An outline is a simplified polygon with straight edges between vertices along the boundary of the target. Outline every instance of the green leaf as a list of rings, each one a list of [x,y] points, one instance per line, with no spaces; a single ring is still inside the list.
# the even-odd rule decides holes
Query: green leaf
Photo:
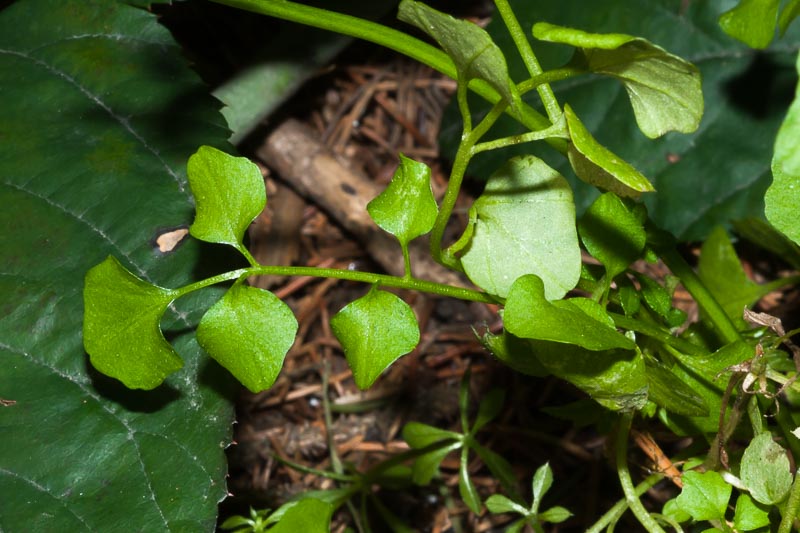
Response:
[[[783,36],[786,32],[789,26],[800,14],[800,0],[789,0],[785,5],[779,16],[778,24],[780,31],[780,35]]]
[[[565,508],[560,506],[555,506],[541,513],[539,513],[538,518],[540,522],[557,523],[562,523],[574,515],[571,512]]]
[[[481,339],[482,345],[488,350],[498,359],[515,371],[524,374],[539,377],[543,377],[549,374],[548,370],[537,360],[528,339],[521,339],[511,334],[504,329],[500,334],[495,335],[487,332]]]
[[[647,360],[645,367],[649,386],[648,391],[648,396],[650,400],[672,413],[679,415],[701,417],[710,415],[706,401],[693,388],[686,384],[665,366],[660,363]]]
[[[533,500],[532,511],[537,512],[542,499],[552,485],[553,481],[553,474],[548,462],[545,463],[545,464],[538,468],[534,474],[532,482],[532,490]]]
[[[514,281],[524,274],[535,274],[542,279],[548,299],[557,299],[562,297],[577,284],[580,274],[580,252],[574,220],[575,214],[570,188],[562,176],[535,157],[518,157],[509,161],[491,176],[482,195],[476,200],[470,212],[470,224],[471,238],[461,257],[461,262],[465,272],[475,284],[492,294],[505,297]]]
[[[431,169],[426,165],[408,158],[400,154],[400,163],[389,186],[378,196],[368,203],[367,208],[369,214],[378,226],[395,236],[404,248],[410,241],[428,232],[433,228],[438,212],[438,208],[431,189]]]
[[[333,332],[342,345],[346,358],[353,372],[354,381],[359,388],[365,389],[371,386],[384,370],[400,357],[412,351],[418,343],[420,338],[419,327],[412,309],[402,300],[393,294],[380,290],[374,286],[366,295],[347,305],[332,318],[330,324]]]
[[[160,321],[168,306],[175,297],[172,291],[155,286],[138,278],[125,269],[115,257],[109,256],[105,261],[94,267],[87,273],[84,291],[84,318],[83,331],[84,345],[94,367],[105,374],[120,380],[129,388],[152,389],[160,385],[166,377],[183,366],[183,362],[161,332]]]
[[[631,165],[596,141],[592,135],[568,105],[564,106],[564,114],[567,120],[571,141],[568,148],[568,155],[570,163],[577,176],[582,180],[599,188],[613,192],[620,196],[632,198],[638,198],[642,192],[651,192],[655,190],[649,181]]]
[[[727,385],[730,375],[725,369],[754,357],[753,348],[745,342],[737,342],[728,345],[705,357],[688,356],[677,352],[673,352],[677,360],[675,365],[669,370],[680,380],[702,398],[708,409],[708,416],[684,416],[659,410],[659,417],[675,434],[684,435],[713,434],[718,431],[721,397]]]
[[[769,510],[764,508],[752,499],[749,494],[741,493],[737,499],[735,508],[734,523],[735,528],[740,531],[750,531],[770,525]]]
[[[466,82],[474,78],[485,80],[513,107],[520,98],[515,85],[508,76],[505,57],[501,49],[497,47],[485,30],[470,22],[457,19],[433,9],[422,3],[412,0],[401,0],[397,17],[403,21],[413,25],[433,37],[455,64],[461,81]]]
[[[433,450],[417,458],[414,463],[412,473],[412,480],[419,485],[427,485],[437,473],[440,464],[448,454],[462,446],[462,435],[454,432],[439,429],[428,425],[415,422],[409,422],[404,426],[402,433],[403,439],[414,449],[422,449],[440,442],[453,441],[449,444]]]
[[[514,335],[521,338],[542,340],[575,345],[591,350],[606,350],[614,348],[633,350],[635,343],[615,330],[613,324],[598,304],[585,299],[573,299],[550,302],[545,298],[543,281],[533,274],[520,277],[511,288],[507,297],[504,315],[505,328]],[[586,313],[584,309],[590,309],[591,315]],[[576,304],[581,300],[585,301],[581,304]]]
[[[775,28],[778,17],[779,0],[741,0],[738,5],[722,14],[719,19],[719,24],[726,33],[753,48],[764,49],[770,44],[775,34]]]
[[[688,471],[683,474],[682,478],[684,485],[681,493],[675,499],[679,507],[690,514],[695,521],[708,520],[724,520],[725,512],[732,490],[731,485],[727,484],[719,473],[712,471],[701,473],[694,471]]]
[[[788,457],[785,449],[773,440],[771,433],[765,432],[758,435],[751,440],[742,457],[740,477],[754,499],[761,504],[768,505],[778,504],[784,500],[788,494],[791,487],[793,478]]]
[[[298,324],[290,308],[269,291],[243,285],[241,280],[229,289],[220,301],[210,308],[203,317],[197,329],[198,342],[208,354],[229,371],[254,394],[270,388],[278,377],[286,354],[294,342]]]
[[[257,166],[246,158],[232,156],[210,146],[202,146],[189,160],[187,168],[189,182],[196,202],[196,217],[190,228],[191,236],[207,242],[228,244],[238,248],[242,245],[243,236],[249,225],[263,209],[266,203],[266,196],[263,178]]]
[[[486,507],[492,514],[511,513],[517,513],[527,517],[528,513],[528,510],[522,506],[503,495],[495,494],[487,499],[485,503]]]
[[[634,275],[641,285],[641,295],[648,307],[654,311],[666,321],[668,326],[673,327],[681,326],[686,319],[685,313],[672,307],[672,290],[663,286],[657,281],[646,275],[638,273]]]
[[[500,412],[504,404],[505,396],[505,390],[496,388],[489,391],[486,395],[480,402],[476,416],[470,432],[474,434],[481,430],[485,425],[493,420]]]
[[[800,245],[800,225],[797,220],[796,208],[800,203],[800,152],[798,139],[800,135],[800,84],[798,84],[794,100],[779,130],[775,144],[772,165],[773,180],[764,197],[766,217],[773,225],[796,243]],[[800,54],[797,55],[796,69],[800,73]]]
[[[533,34],[537,39],[550,42],[567,44],[578,48],[572,63],[596,73],[612,77],[621,82],[628,93],[639,128],[650,138],[657,138],[670,131],[690,133],[697,129],[703,114],[703,98],[699,71],[695,66],[644,39],[618,33],[600,34],[540,22],[533,26]]]
[[[459,476],[458,485],[461,498],[470,510],[476,514],[480,513],[481,505],[481,500],[474,483],[469,472],[468,447],[461,450],[461,459],[459,465]]]
[[[275,514],[281,513],[280,521],[268,531],[271,533],[326,533],[330,531],[330,521],[335,507],[330,503],[312,498],[304,498],[298,501],[287,503],[275,512]]]
[[[8,5],[0,13],[0,136],[0,203],[0,264],[4,265],[0,285],[0,396],[17,404],[0,408],[0,442],[9,443],[0,454],[0,486],[3,531],[215,531],[218,502],[226,496],[224,448],[230,443],[235,383],[199,349],[191,332],[203,311],[222,294],[213,288],[177,301],[167,309],[161,325],[177,351],[186,364],[154,391],[134,391],[92,369],[83,347],[84,281],[88,270],[113,254],[138,278],[160,287],[177,287],[191,282],[201,255],[199,244],[191,239],[171,251],[158,251],[152,241],[167,229],[189,225],[194,210],[185,175],[186,161],[201,143],[226,147],[227,129],[204,83],[187,67],[180,48],[154,14],[117,0],[29,0]],[[222,261],[205,250],[202,264],[217,269]]]
[[[748,278],[744,271],[733,246],[724,228],[716,227],[702,245],[698,268],[698,275],[710,292],[723,308],[727,316],[742,330],[746,329],[746,324],[743,318],[743,311],[764,295],[764,290]]]
[[[596,199],[581,219],[578,228],[581,238],[587,250],[605,266],[609,280],[621,273],[642,254],[646,240],[646,234],[641,221],[625,203],[612,193],[605,193]]]
[[[514,499],[523,500],[519,493],[515,473],[510,463],[502,456],[488,448],[479,444],[474,438],[467,438],[466,440],[470,449],[476,453],[487,467],[495,478],[499,480],[502,486],[509,494]]]
[[[640,36],[699,67],[706,109],[699,129],[691,135],[670,134],[653,141],[641,134],[631,110],[628,95],[616,81],[603,76],[582,76],[551,85],[559,102],[568,103],[598,142],[629,163],[650,180],[659,193],[642,196],[654,224],[685,241],[702,241],[713,227],[750,216],[763,216],[764,191],[771,181],[770,162],[775,136],[786,112],[786,102],[793,97],[797,81],[795,63],[800,36],[800,25],[792,24],[784,39],[758,54],[725,34],[716,22],[719,15],[734,4],[728,0],[680,3],[675,0],[642,0],[630,3],[613,0],[593,0],[588,10],[585,0],[508,0],[524,29],[540,21],[599,32],[619,32]],[[595,188],[577,179],[565,159],[543,143],[527,144],[481,154],[470,162],[469,175],[486,177],[510,157],[520,154],[536,154],[571,182],[578,214],[583,212],[598,194]],[[534,40],[532,46],[544,70],[565,66],[574,52],[573,48]],[[457,107],[453,102],[444,116],[440,145],[445,154],[454,154],[460,140],[461,124]],[[516,49],[500,17],[495,17],[486,29],[503,51]],[[524,133],[528,130],[509,117],[502,117],[492,128],[492,136],[503,137]],[[508,66],[512,78],[522,80],[530,77],[522,60],[509,53]],[[481,116],[491,107],[477,98],[470,102],[474,115]],[[529,91],[522,99],[530,105],[541,107],[537,91]]]

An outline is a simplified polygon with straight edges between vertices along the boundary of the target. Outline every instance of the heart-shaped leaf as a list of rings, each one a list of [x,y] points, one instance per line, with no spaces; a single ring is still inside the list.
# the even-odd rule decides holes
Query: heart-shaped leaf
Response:
[[[434,38],[455,64],[460,78],[465,82],[475,78],[485,80],[513,107],[519,98],[516,86],[509,78],[504,54],[495,44],[487,33],[481,28],[473,23],[451,17],[414,0],[402,0],[399,7],[398,18],[403,21],[412,24]]]
[[[246,158],[232,156],[211,146],[202,146],[190,157],[187,168],[188,178],[196,204],[196,217],[190,228],[191,236],[207,242],[228,244],[240,249],[244,233],[250,224],[263,209],[266,203],[266,196],[263,178],[257,166]]]
[[[152,389],[161,384],[168,375],[183,367],[183,362],[161,333],[160,322],[168,306],[175,297],[172,291],[155,286],[138,278],[125,269],[115,257],[111,256],[87,273],[84,290],[84,314],[83,335],[85,348],[95,368],[107,375],[120,380],[129,388]]]
[[[208,354],[229,371],[244,385],[254,393],[269,389],[277,378],[282,366],[285,355],[294,342],[298,324],[290,308],[282,301],[269,291],[247,286],[238,281],[226,293],[220,301],[210,308],[201,321],[197,330],[198,342]]]
[[[631,350],[636,346],[634,342],[617,331],[608,317],[597,319],[605,314],[601,307],[591,300],[581,299],[560,300],[551,302],[546,299],[542,280],[534,275],[526,275],[517,279],[509,292],[503,317],[506,330],[519,338],[542,340],[574,345],[596,351],[617,348]],[[575,302],[579,300],[583,301],[580,305]],[[592,315],[586,313],[588,309]]]
[[[690,133],[697,129],[703,114],[703,99],[699,71],[694,65],[643,39],[619,33],[605,34],[592,33],[547,23],[541,22],[533,25],[533,34],[538,39],[550,42],[567,44],[578,48],[573,63],[592,72],[612,77],[620,81],[628,93],[639,128],[650,138],[657,138],[670,131]]]
[[[342,345],[347,360],[352,370],[355,383],[361,389],[369,388],[386,368],[400,357],[412,351],[418,343],[420,338],[419,327],[412,309],[403,300],[391,293],[380,290],[374,286],[366,295],[347,305],[332,318],[330,324],[334,334]]]
[[[433,227],[438,212],[438,208],[431,189],[431,169],[426,165],[408,158],[400,154],[400,163],[388,187],[367,205],[368,212],[377,225],[389,233],[393,234],[404,248],[412,240],[430,231]]]
[[[465,272],[474,283],[488,292],[502,297],[506,296],[513,282],[524,274],[536,274],[543,281],[548,299],[561,298],[578,283],[581,263],[571,191],[563,177],[536,157],[518,157],[511,160],[491,176],[483,193],[475,202],[471,210],[470,225],[466,232],[471,236],[461,254],[461,262]]]
[[[203,311],[222,294],[213,287],[169,305],[161,324],[185,365],[152,391],[131,390],[93,369],[81,338],[84,310],[83,289],[87,271],[113,255],[140,280],[162,287],[178,287],[196,280],[192,273],[199,264],[216,269],[221,261],[190,239],[171,251],[153,246],[158,235],[190,224],[194,208],[184,172],[188,158],[202,143],[226,147],[227,129],[204,83],[187,67],[181,49],[153,13],[115,0],[28,0],[7,5],[0,12],[0,176],[0,228],[0,262],[4,270],[0,282],[0,397],[17,403],[0,409],[0,442],[8,443],[0,454],[0,503],[3,531],[173,531],[214,532],[218,503],[226,494],[224,449],[230,441],[235,382],[198,348],[192,332]],[[119,349],[130,351],[145,345],[147,336]],[[150,303],[167,297],[157,288]],[[129,279],[131,289],[139,291],[138,283]]]

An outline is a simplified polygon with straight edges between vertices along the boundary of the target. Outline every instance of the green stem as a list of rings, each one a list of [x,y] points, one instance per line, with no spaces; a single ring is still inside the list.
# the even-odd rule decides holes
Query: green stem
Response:
[[[543,72],[542,72],[518,84],[517,88],[521,95],[533,89],[538,89],[543,86],[550,88],[548,84],[570,78],[578,75],[585,74],[584,70],[572,67],[563,67]],[[556,119],[551,119],[554,123],[560,114],[554,118]]]
[[[322,29],[362,39],[389,48],[418,61],[440,72],[453,79],[458,79],[457,71],[451,59],[442,51],[420,40],[392,28],[360,18],[284,0],[212,0],[217,3]],[[528,105],[523,105],[518,109],[509,112],[514,118],[531,130],[537,130],[549,127],[550,121]],[[501,100],[500,95],[486,81],[474,79],[468,84],[471,90],[493,104]]]
[[[778,530],[778,533],[790,533],[794,522],[800,515],[800,477],[797,470],[795,472],[795,477],[783,514]]]
[[[599,533],[611,523],[618,521],[628,507],[628,500],[624,497],[612,507],[594,524],[588,529],[586,533]],[[635,487],[635,494],[637,498],[658,483],[664,476],[660,474],[651,474],[645,480]]]
[[[477,144],[473,148],[472,153],[473,155],[484,151],[497,149],[505,147],[539,140],[543,140],[551,138],[562,138],[567,139],[569,138],[561,126],[555,124],[546,129],[513,136],[506,137]]]
[[[619,427],[615,443],[616,451],[616,464],[618,476],[628,505],[635,516],[648,532],[653,533],[665,533],[663,529],[644,507],[640,500],[632,481],[628,468],[627,461],[627,450],[629,433],[633,415],[633,413],[624,413],[621,418]]]
[[[529,73],[532,77],[542,73],[542,69],[534,53],[528,40],[507,0],[495,0],[495,4],[518,50]],[[540,84],[537,88],[549,118],[554,124],[561,114],[561,109],[551,87],[546,84]]]
[[[711,322],[713,327],[725,345],[741,340],[739,332],[722,307],[713,296],[694,271],[677,251],[671,245],[657,250],[658,254],[672,273],[680,279],[686,290],[690,293]]]
[[[172,291],[175,299],[194,291],[216,284],[237,279],[245,276],[260,275],[303,276],[340,279],[382,286],[412,290],[465,300],[486,303],[498,303],[497,299],[485,293],[479,291],[412,278],[403,278],[387,275],[357,271],[312,267],[286,266],[257,266],[228,272],[193,283]]]

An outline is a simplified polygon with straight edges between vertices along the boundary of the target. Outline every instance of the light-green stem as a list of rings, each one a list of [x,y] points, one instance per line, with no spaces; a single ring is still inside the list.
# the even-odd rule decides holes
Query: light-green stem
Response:
[[[542,73],[542,69],[533,51],[525,33],[522,29],[514,13],[507,0],[495,0],[495,4],[518,50],[529,73],[532,77]],[[561,109],[555,96],[550,86],[545,83],[537,86],[537,90],[541,98],[548,116],[551,122],[555,123],[558,118],[561,114]]]
[[[627,499],[623,498],[612,507],[594,524],[585,533],[599,533],[610,524],[618,520],[628,508],[628,503]],[[664,476],[661,474],[651,474],[645,480],[635,487],[635,493],[637,498],[658,483]]]
[[[193,283],[172,291],[173,298],[178,298],[192,292],[215,284],[238,279],[244,276],[263,275],[296,276],[303,276],[340,279],[378,285],[384,287],[391,287],[418,291],[465,300],[487,303],[498,303],[497,299],[483,292],[414,278],[402,278],[388,275],[348,270],[311,267],[287,266],[256,266],[228,272]]]
[[[620,423],[615,442],[616,452],[616,466],[619,480],[628,505],[635,516],[648,532],[653,533],[665,533],[663,529],[644,507],[640,500],[632,481],[628,468],[627,459],[627,449],[629,433],[633,415],[633,413],[624,413],[621,418]]]

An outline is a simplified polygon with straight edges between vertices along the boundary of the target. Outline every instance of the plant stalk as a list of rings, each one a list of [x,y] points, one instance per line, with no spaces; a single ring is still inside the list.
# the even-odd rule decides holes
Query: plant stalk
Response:
[[[648,532],[653,533],[665,533],[663,529],[644,507],[640,500],[632,481],[628,468],[627,461],[627,452],[629,432],[633,416],[633,413],[628,412],[622,415],[615,443],[616,451],[616,464],[618,476],[628,505],[635,516]]]

